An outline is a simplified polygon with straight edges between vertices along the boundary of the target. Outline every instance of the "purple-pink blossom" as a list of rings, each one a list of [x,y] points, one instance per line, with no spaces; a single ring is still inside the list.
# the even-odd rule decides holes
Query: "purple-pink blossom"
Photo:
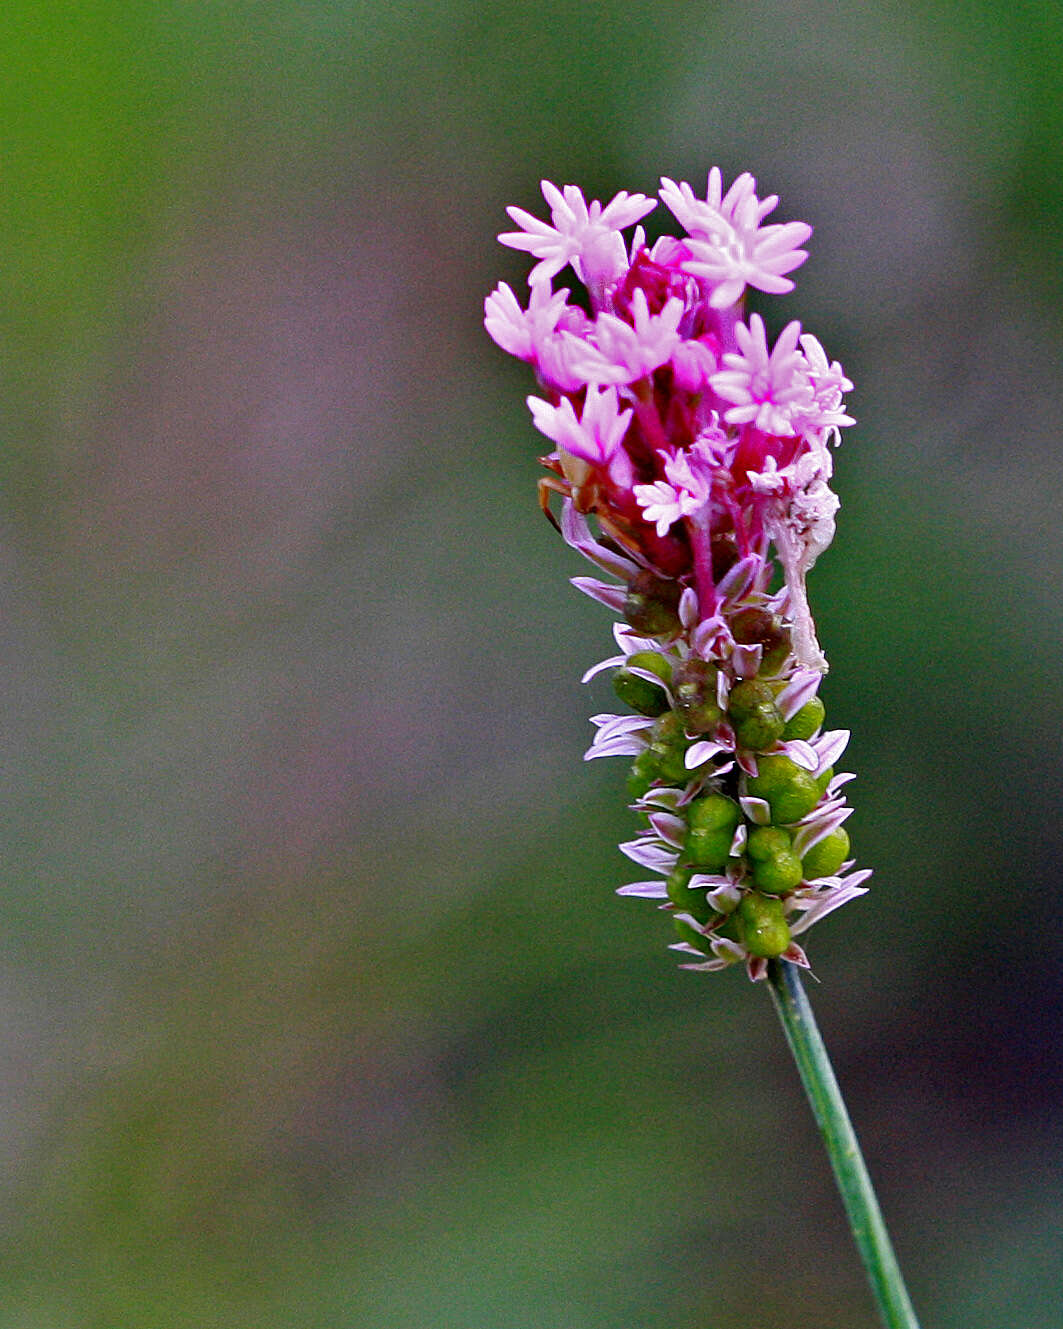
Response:
[[[723,414],[729,424],[751,424],[767,435],[786,435],[796,433],[795,423],[813,402],[813,393],[805,359],[797,344],[801,331],[801,323],[794,321],[787,325],[769,353],[763,319],[757,314],[752,314],[748,325],[740,324],[734,329],[739,350],[723,355],[724,369],[714,374],[711,380],[713,389],[724,401],[734,403]]]
[[[645,377],[669,361],[680,345],[679,324],[684,312],[683,300],[671,298],[658,315],[650,312],[645,292],[640,289],[635,291],[631,302],[630,321],[610,313],[600,313],[584,338],[577,339],[569,334],[572,366],[592,383],[631,384]]]
[[[588,389],[580,417],[577,417],[571,401],[566,397],[556,406],[533,396],[527,398],[535,426],[565,452],[599,466],[608,466],[617,456],[633,413],[631,409],[620,410],[617,392],[613,387],[598,388],[593,386]]]
[[[691,257],[682,265],[685,271],[704,280],[711,288],[709,303],[715,308],[724,308],[739,300],[747,284],[767,293],[780,294],[793,290],[794,282],[784,276],[807,260],[807,251],[799,248],[812,234],[812,228],[803,222],[762,225],[763,219],[774,210],[779,200],[774,194],[760,201],[755,194],[755,179],[748,173],[741,174],[724,195],[720,170],[714,166],[709,173],[705,200],[698,199],[689,185],[662,179],[661,198],[686,229],[690,237],[685,244]]]
[[[528,277],[531,283],[549,280],[568,264],[572,264],[581,281],[596,285],[609,280],[625,267],[627,257],[621,231],[641,219],[656,207],[656,201],[641,194],[621,191],[604,207],[597,199],[587,204],[581,191],[576,185],[565,185],[561,191],[547,180],[541,186],[544,197],[551,208],[551,223],[544,222],[519,207],[509,206],[506,211],[521,230],[499,234],[500,243],[528,252],[539,260]]]

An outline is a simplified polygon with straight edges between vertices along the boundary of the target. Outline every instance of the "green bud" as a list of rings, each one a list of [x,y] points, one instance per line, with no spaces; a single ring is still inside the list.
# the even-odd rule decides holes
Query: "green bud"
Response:
[[[659,716],[669,709],[669,703],[665,693],[661,687],[633,673],[626,666],[614,671],[612,679],[614,691],[620,700],[640,714],[653,717]]]
[[[718,670],[715,665],[700,659],[690,658],[677,665],[673,671],[672,688],[677,710],[682,715],[685,726],[691,733],[705,733],[713,731],[724,717],[716,699]]]
[[[811,774],[783,755],[760,756],[758,760],[759,775],[748,779],[748,790],[751,795],[766,800],[770,806],[773,822],[792,823],[807,815],[819,802],[821,791]]]
[[[821,795],[826,792],[827,787],[834,775],[834,767],[829,767],[820,775],[816,779],[816,783]]]
[[[762,752],[773,746],[782,735],[785,727],[781,714],[774,703],[769,703],[759,707],[751,714],[744,717],[735,724],[735,737],[739,746],[753,752]]]
[[[803,876],[807,879],[812,879],[834,875],[849,856],[850,850],[850,838],[844,827],[839,827],[812,846],[802,859]]]
[[[636,757],[630,769],[627,779],[627,790],[632,800],[640,799],[646,794],[659,774],[656,758],[648,748]]]
[[[761,751],[773,745],[783,732],[784,722],[776,704],[774,691],[770,685],[757,679],[747,679],[739,682],[731,689],[728,706],[728,713],[734,724],[736,739],[740,746],[752,751]]]
[[[705,829],[691,828],[687,833],[684,843],[684,850],[687,858],[701,869],[706,871],[719,872],[726,866],[733,837],[733,831],[725,827],[715,829]]]
[[[731,837],[741,816],[740,807],[734,800],[720,793],[711,792],[693,800],[685,809],[689,827],[704,830],[726,830]]]
[[[651,740],[648,750],[652,755],[658,774],[670,784],[685,784],[692,776],[685,766],[684,755],[689,743],[684,733],[681,719],[674,711],[667,711],[658,718],[651,733]]]
[[[737,909],[741,939],[751,955],[764,958],[774,958],[784,953],[791,943],[790,930],[786,921],[782,901],[776,898],[751,893],[744,896]]]
[[[668,877],[666,885],[669,900],[681,911],[691,915],[706,924],[715,912],[707,901],[707,892],[705,888],[698,890],[689,888],[689,882],[695,870],[691,865],[681,865],[676,867]]]
[[[732,719],[738,721],[757,712],[763,706],[775,706],[775,694],[770,685],[757,679],[744,679],[735,684],[730,691],[728,705],[728,713]]]
[[[773,826],[757,826],[749,832],[746,849],[751,860],[759,861],[767,860],[781,853],[790,853],[792,848],[792,837],[785,829]]]
[[[672,662],[668,657],[658,652],[650,651],[639,651],[628,656],[625,664],[629,667],[637,667],[656,674],[665,684],[671,681],[673,667]]]
[[[768,858],[754,863],[752,873],[754,882],[761,891],[770,895],[784,894],[796,888],[800,883],[803,877],[802,863],[793,852],[782,851]]]
[[[665,580],[644,569],[637,574],[630,584],[625,598],[623,612],[627,622],[635,632],[645,635],[660,636],[672,634],[679,629],[678,607],[681,591],[678,582]]]
[[[825,707],[819,697],[812,697],[786,724],[783,734],[784,739],[797,739],[806,740],[812,737],[821,726],[825,717]]]

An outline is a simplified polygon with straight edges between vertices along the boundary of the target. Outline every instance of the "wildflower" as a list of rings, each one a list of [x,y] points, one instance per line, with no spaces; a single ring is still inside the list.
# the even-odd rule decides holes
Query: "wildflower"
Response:
[[[568,184],[561,190],[546,180],[541,185],[544,197],[551,207],[551,225],[512,205],[506,212],[522,230],[500,234],[499,242],[514,248],[527,251],[539,260],[529,277],[530,284],[550,280],[570,262],[582,282],[596,284],[616,276],[624,268],[626,255],[621,232],[654,209],[657,203],[641,194],[630,195],[622,191],[604,206],[596,199],[588,206],[580,189]]]
[[[690,256],[683,266],[684,271],[704,279],[712,287],[708,302],[716,309],[737,304],[747,284],[767,293],[780,294],[791,291],[795,284],[784,275],[804,262],[808,253],[799,247],[811,236],[811,227],[804,223],[772,224],[761,228],[762,220],[775,209],[779,199],[774,194],[760,201],[755,194],[755,179],[747,172],[739,176],[724,196],[720,170],[714,166],[709,174],[705,201],[697,199],[689,185],[664,178],[660,197],[690,234],[685,246]]]
[[[603,206],[572,186],[543,185],[550,223],[514,207],[508,213],[520,229],[499,238],[535,258],[526,310],[504,282],[485,300],[485,326],[499,346],[533,366],[544,393],[527,397],[534,424],[554,445],[545,487],[562,495],[559,528],[567,542],[607,576],[574,578],[577,587],[621,616],[613,632],[620,652],[591,668],[585,679],[608,671],[626,712],[598,714],[587,758],[622,755],[631,763],[628,791],[645,827],[621,852],[653,876],[621,887],[619,894],[653,900],[672,917],[685,967],[713,971],[741,962],[756,980],[777,955],[808,966],[799,938],[833,910],[864,893],[867,876],[850,856],[844,788],[851,775],[834,771],[848,732],[827,729],[818,685],[826,667],[807,600],[806,575],[833,537],[838,500],[830,488],[831,446],[853,421],[844,404],[852,384],[815,337],[791,320],[770,347],[763,318],[743,315],[746,286],[777,295],[790,290],[812,228],[801,222],[764,225],[779,199],[757,197],[754,177],[744,172],[724,193],[721,173],[712,168],[703,199],[687,183],[663,179],[660,197],[686,232],[647,246],[640,226],[629,244],[622,234],[656,206],[654,199],[624,192]],[[588,289],[589,315],[552,282],[568,264]]]

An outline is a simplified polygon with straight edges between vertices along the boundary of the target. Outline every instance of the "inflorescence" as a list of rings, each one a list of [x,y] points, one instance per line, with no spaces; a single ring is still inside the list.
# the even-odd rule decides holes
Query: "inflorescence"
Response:
[[[639,221],[657,206],[654,199],[621,191],[610,203],[586,202],[580,188],[542,183],[550,223],[512,206],[507,212],[519,228],[498,239],[535,257],[527,309],[504,282],[485,300],[485,326],[499,347],[533,366],[544,394],[527,398],[534,424],[552,443],[539,496],[548,516],[550,493],[562,495],[559,528],[567,543],[616,580],[574,578],[575,586],[624,617],[613,629],[619,652],[588,671],[584,680],[611,669],[615,692],[631,713],[594,715],[597,733],[586,757],[621,755],[633,759],[627,787],[646,828],[621,851],[658,878],[622,886],[618,893],[655,900],[672,915],[687,969],[716,970],[744,961],[751,979],[764,978],[769,959],[781,956],[807,968],[806,954],[794,939],[835,908],[864,893],[868,870],[853,871],[842,787],[853,776],[833,770],[849,738],[845,730],[826,731],[818,688],[827,664],[817,641],[805,589],[805,574],[832,538],[838,501],[828,485],[840,429],[853,423],[842,397],[853,386],[815,338],[791,321],[770,348],[761,317],[743,318],[746,287],[772,294],[788,293],[812,228],[801,222],[764,224],[778,197],[757,198],[755,179],[745,172],[723,193],[720,171],[711,169],[704,199],[687,184],[664,179],[659,195],[686,233],[648,245]],[[583,306],[552,281],[568,265],[586,290]]]

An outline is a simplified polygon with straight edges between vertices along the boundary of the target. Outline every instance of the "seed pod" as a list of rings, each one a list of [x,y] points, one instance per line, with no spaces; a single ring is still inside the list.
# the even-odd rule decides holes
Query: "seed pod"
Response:
[[[717,702],[717,681],[719,672],[716,666],[700,659],[690,658],[674,667],[672,678],[672,690],[677,710],[682,717],[686,729],[692,733],[706,733],[714,731],[724,716]]]
[[[773,822],[786,824],[797,821],[811,812],[820,799],[821,791],[812,775],[784,755],[761,756],[758,760],[758,776],[749,778],[748,790],[751,795],[766,800],[771,808]]]
[[[637,652],[629,656],[625,666],[615,671],[612,680],[614,690],[621,701],[640,714],[657,717],[669,709],[668,698],[662,687],[630,671],[632,665],[657,674],[665,682],[671,674],[671,666],[665,657],[655,652]]]
[[[785,726],[782,716],[774,702],[757,707],[754,711],[737,722],[734,727],[736,740],[739,746],[753,752],[763,752],[772,747],[783,734]]]
[[[768,673],[774,673],[784,662],[790,650],[791,642],[789,628],[778,618],[763,608],[747,607],[738,611],[731,619],[731,630],[736,642],[749,645],[758,644],[762,646],[762,669]]]
[[[630,584],[625,598],[623,611],[626,621],[634,631],[642,635],[657,636],[670,635],[679,629],[678,607],[681,589],[678,582],[665,580],[645,569],[637,574]]]
[[[751,893],[743,897],[737,911],[742,941],[751,955],[762,958],[774,958],[786,951],[791,941],[790,930],[786,921],[782,901],[776,898]]]
[[[706,955],[711,953],[707,939],[703,934],[681,918],[673,918],[673,925],[679,938],[698,949],[701,953]]]
[[[684,733],[682,722],[676,712],[668,711],[659,717],[653,728],[651,741],[648,750],[652,754],[659,776],[670,783],[684,784],[692,777],[685,765],[684,755],[689,743]]]
[[[754,679],[747,679],[739,682],[731,689],[728,705],[728,712],[734,726],[736,739],[740,747],[759,752],[773,745],[783,733],[785,724],[775,700],[775,692],[768,683]]]
[[[701,870],[719,872],[726,866],[733,837],[733,830],[725,827],[714,829],[704,829],[692,828],[688,831],[684,841],[684,850],[686,858]]]
[[[792,837],[784,828],[772,826],[759,826],[751,830],[747,840],[746,851],[750,859],[757,861],[767,860],[780,853],[790,853],[792,846]]]
[[[739,805],[732,799],[721,793],[711,792],[693,800],[686,809],[688,824],[693,828],[704,830],[726,830],[732,837],[741,815]]]
[[[809,880],[834,875],[849,856],[850,850],[850,838],[844,827],[838,827],[811,847],[801,861],[804,878]]]
[[[633,762],[627,777],[627,790],[633,801],[642,798],[648,791],[659,774],[656,758],[648,748],[638,755]]]
[[[688,913],[702,923],[707,923],[715,912],[707,901],[707,889],[690,889],[689,882],[695,871],[694,867],[687,865],[681,865],[672,870],[667,880],[666,887],[669,899],[681,912]]]
[[[783,734],[783,739],[797,739],[806,740],[810,738],[819,730],[825,717],[825,706],[819,697],[813,697],[793,715],[786,724]]]
[[[799,885],[803,877],[802,862],[791,851],[781,851],[753,864],[752,877],[759,890],[769,895],[781,895],[793,890]]]

